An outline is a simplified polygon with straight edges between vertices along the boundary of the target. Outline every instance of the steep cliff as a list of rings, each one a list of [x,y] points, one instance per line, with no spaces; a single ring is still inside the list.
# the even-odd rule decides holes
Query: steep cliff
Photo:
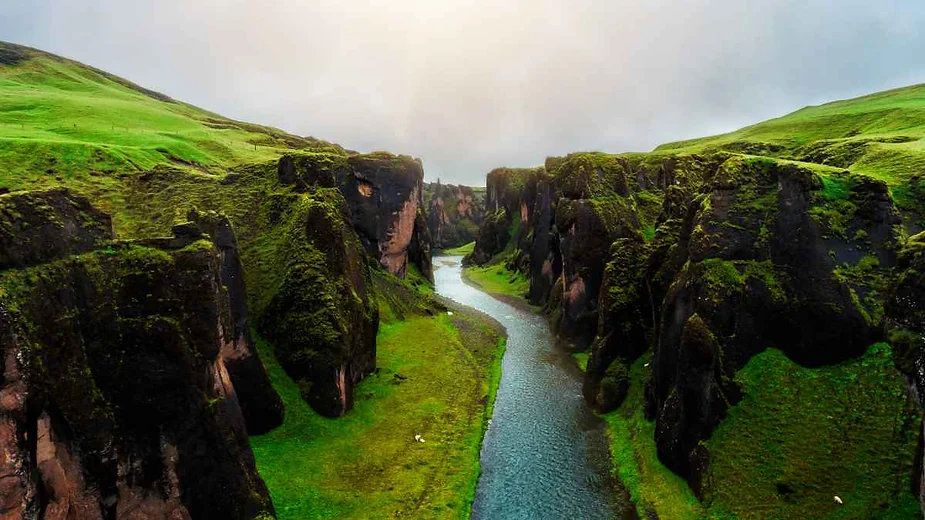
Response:
[[[484,217],[485,189],[458,185],[444,185],[439,182],[425,184],[424,201],[427,208],[427,222],[434,249],[449,249],[467,244],[475,240]]]
[[[902,216],[887,184],[872,177],[835,168],[717,151],[705,154],[580,154],[548,159],[543,172],[524,172],[513,182],[508,169],[491,183],[489,211],[471,262],[503,262],[529,276],[531,302],[544,305],[560,340],[578,349],[591,345],[583,392],[595,408],[638,421],[623,442],[650,444],[661,463],[685,478],[703,506],[744,512],[748,502],[728,490],[735,481],[753,481],[750,494],[783,500],[775,511],[786,517],[798,503],[824,509],[825,497],[811,491],[828,477],[830,486],[843,489],[856,479],[858,466],[873,464],[868,489],[857,494],[851,510],[863,516],[881,499],[903,510],[921,414],[908,396],[900,373],[921,374],[921,324],[915,311],[920,291],[915,238],[905,241]],[[782,406],[764,388],[786,387],[786,363],[794,365],[790,391],[809,394],[840,385],[843,378],[858,378],[854,398],[798,399]],[[837,416],[824,426],[809,427],[820,402],[846,412],[866,434],[854,435],[850,420]],[[856,454],[839,461],[823,457],[823,435],[845,435],[845,448]],[[778,441],[789,450],[773,462],[763,461]],[[870,346],[884,339],[884,325],[890,326],[892,348]],[[775,426],[766,408],[783,406]],[[651,481],[636,489],[637,496],[651,496]],[[798,470],[799,460],[810,460],[818,470]],[[743,436],[749,436],[756,449],[743,452]],[[918,463],[913,486],[921,486],[921,458]],[[640,510],[654,512],[659,508],[642,500]],[[649,439],[635,436],[649,430]]]
[[[233,273],[225,253],[192,224],[178,227],[175,236],[136,242],[113,242],[109,217],[92,208],[87,200],[62,190],[0,194],[0,237],[18,253],[0,266],[0,339],[4,356],[0,418],[5,479],[0,494],[3,513],[11,518],[208,518],[253,518],[274,514],[268,493],[256,470],[245,428],[263,428],[281,420],[281,405],[247,337],[240,336],[247,307],[222,273]],[[241,381],[263,392],[237,392],[236,384]],[[261,370],[246,367],[246,359],[254,360]],[[242,405],[250,410],[247,426]]]

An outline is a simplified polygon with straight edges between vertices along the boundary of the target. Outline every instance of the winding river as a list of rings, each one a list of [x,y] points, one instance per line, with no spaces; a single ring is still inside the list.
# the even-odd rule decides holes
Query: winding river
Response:
[[[461,257],[434,257],[436,289],[439,294],[489,315],[506,327],[508,336],[501,377],[492,419],[481,449],[481,471],[472,512],[472,519],[603,519],[627,516],[626,506],[611,475],[606,433],[603,421],[594,415],[581,396],[581,372],[569,354],[555,345],[553,336],[544,316],[509,305],[465,283],[462,278]]]

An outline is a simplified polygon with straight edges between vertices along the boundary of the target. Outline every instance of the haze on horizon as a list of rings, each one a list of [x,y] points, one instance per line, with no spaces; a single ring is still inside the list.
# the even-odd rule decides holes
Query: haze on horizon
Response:
[[[648,150],[661,143],[723,132],[814,104],[925,81],[925,4],[915,0],[869,1],[800,0],[758,1],[674,1],[430,0],[230,0],[145,2],[134,0],[5,0],[0,8],[0,39],[33,46],[90,64],[179,99],[236,119],[275,126],[296,134],[316,136],[361,151],[384,150],[422,157],[428,179],[483,186],[485,173],[495,167],[541,165],[546,156],[581,150],[627,151]]]

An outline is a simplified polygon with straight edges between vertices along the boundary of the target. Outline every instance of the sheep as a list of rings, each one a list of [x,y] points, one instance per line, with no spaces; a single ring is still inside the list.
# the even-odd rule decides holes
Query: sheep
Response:
[[[834,502],[839,505],[843,505],[843,501],[839,496],[835,495],[834,498]]]

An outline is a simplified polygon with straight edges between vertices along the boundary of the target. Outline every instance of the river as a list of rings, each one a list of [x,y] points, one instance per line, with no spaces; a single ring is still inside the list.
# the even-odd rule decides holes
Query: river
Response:
[[[610,462],[604,422],[592,412],[581,396],[581,372],[567,351],[556,346],[546,318],[539,314],[507,304],[465,283],[462,278],[461,257],[434,257],[436,289],[439,294],[491,316],[507,328],[508,340],[492,420],[484,438],[481,454],[481,472],[472,511],[472,519],[608,519],[627,516],[627,508],[622,494],[610,474]]]

